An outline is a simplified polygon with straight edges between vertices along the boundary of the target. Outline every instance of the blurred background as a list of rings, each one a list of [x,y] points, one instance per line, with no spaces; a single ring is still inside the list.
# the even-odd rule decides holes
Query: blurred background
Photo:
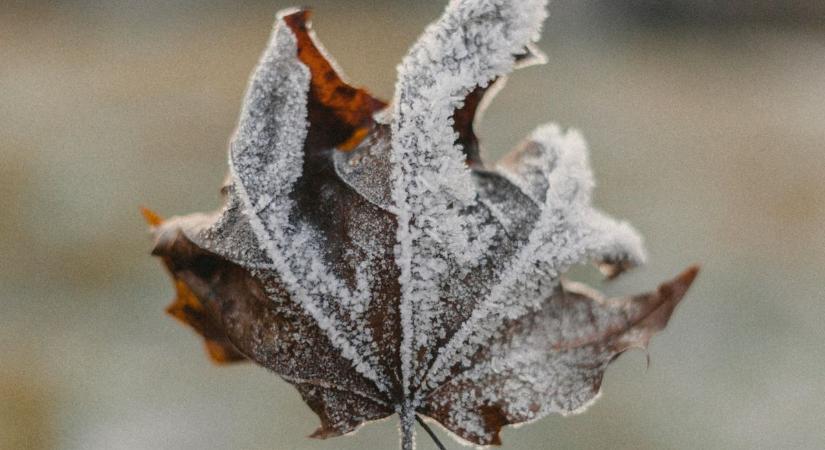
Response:
[[[585,415],[548,418],[503,434],[504,448],[517,449],[806,449],[825,448],[825,286],[825,2],[752,0],[589,1],[555,0],[541,43],[550,64],[518,71],[488,111],[481,132],[489,160],[495,159],[536,125],[549,120],[581,129],[589,141],[597,180],[596,205],[635,224],[647,240],[651,264],[610,285],[596,285],[612,293],[641,292],[697,261],[704,271],[665,332],[652,342],[649,369],[643,352],[629,352],[608,370],[601,399]],[[0,1],[0,449],[397,449],[396,420],[367,425],[354,436],[322,441],[306,439],[318,420],[288,384],[250,363],[218,369],[207,360],[200,339],[162,312],[174,294],[159,262],[148,255],[151,243],[137,206],[146,204],[165,216],[218,208],[218,189],[226,170],[226,143],[233,129],[247,77],[266,41],[275,11],[293,4],[285,1]],[[426,24],[441,14],[442,1],[313,1],[316,32],[352,80],[385,98],[391,98],[396,64]],[[436,447],[419,431],[419,449]],[[460,447],[437,428],[449,449]],[[592,272],[578,271],[589,282]]]

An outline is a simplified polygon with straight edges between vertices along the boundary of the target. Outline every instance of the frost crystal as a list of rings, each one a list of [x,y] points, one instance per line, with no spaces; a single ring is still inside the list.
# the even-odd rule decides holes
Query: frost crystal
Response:
[[[409,394],[411,385],[418,384],[421,369],[414,367],[413,354],[419,349],[429,351],[434,344],[433,338],[443,334],[444,326],[437,314],[440,307],[440,291],[444,277],[453,275],[453,266],[472,266],[481,261],[496,230],[481,217],[466,210],[474,205],[477,195],[462,149],[455,144],[457,137],[453,127],[453,112],[463,105],[464,98],[477,86],[484,86],[512,70],[516,55],[525,53],[527,44],[537,39],[545,14],[544,1],[507,2],[453,1],[439,20],[427,28],[400,65],[392,125],[393,200],[398,221],[396,262],[401,270],[402,368],[405,394]]]
[[[596,398],[606,365],[627,348],[643,346],[664,326],[696,274],[694,267],[650,294],[608,300],[591,289],[561,278],[571,265],[592,260],[611,278],[645,260],[640,236],[627,224],[610,218],[590,205],[593,182],[585,141],[579,133],[553,124],[541,126],[496,165],[486,168],[478,155],[473,119],[490,97],[489,86],[526,62],[538,60],[534,45],[546,16],[545,1],[455,0],[415,43],[400,66],[395,99],[390,106],[347,84],[309,30],[306,10],[279,14],[270,43],[252,77],[230,151],[224,209],[212,215],[195,214],[163,221],[149,212],[157,240],[155,251],[171,271],[179,296],[169,311],[204,335],[212,358],[224,362],[247,358],[271,369],[296,386],[323,423],[315,435],[323,438],[351,432],[364,422],[397,413],[401,416],[402,448],[412,449],[415,415],[434,419],[462,438],[476,444],[496,444],[501,426],[534,420],[552,412],[577,413]]]

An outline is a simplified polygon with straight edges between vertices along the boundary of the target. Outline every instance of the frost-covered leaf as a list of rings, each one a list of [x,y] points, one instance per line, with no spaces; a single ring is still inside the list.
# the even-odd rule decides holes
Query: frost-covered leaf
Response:
[[[423,414],[433,418],[467,441],[484,444],[500,444],[498,433],[501,427],[508,424],[530,421],[553,412],[567,414],[581,411],[597,398],[604,371],[609,363],[628,348],[645,348],[653,333],[662,329],[695,277],[698,270],[691,268],[675,279],[660,286],[657,291],[628,298],[607,299],[589,289],[576,284],[563,282],[538,310],[502,324],[496,335],[469,357],[469,367],[455,368],[447,379],[426,395]]]
[[[436,420],[460,437],[475,444],[496,444],[501,426],[533,420],[552,412],[569,413],[583,409],[598,393],[603,372],[610,361],[628,348],[645,346],[653,333],[663,328],[697,273],[694,267],[650,294],[610,300],[561,276],[572,265],[591,260],[611,278],[645,261],[640,236],[628,225],[590,207],[593,184],[586,145],[580,134],[552,124],[541,126],[498,163],[486,167],[474,129],[483,108],[511,70],[544,60],[535,46],[545,14],[545,1],[461,0],[450,2],[443,16],[427,28],[400,65],[395,100],[389,105],[348,84],[310,31],[307,10],[280,13],[269,44],[253,74],[229,153],[229,169],[221,211],[164,219],[146,210],[156,241],[154,254],[162,258],[174,281],[178,297],[168,310],[204,337],[210,356],[219,363],[248,359],[270,369],[295,386],[322,422],[314,437],[330,437],[350,432],[367,421],[400,414],[403,449],[412,449],[415,415]]]

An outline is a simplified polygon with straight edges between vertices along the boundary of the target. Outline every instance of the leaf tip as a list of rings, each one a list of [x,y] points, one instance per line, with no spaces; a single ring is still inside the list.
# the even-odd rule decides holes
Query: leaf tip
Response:
[[[333,437],[340,435],[333,430],[329,428],[326,424],[321,424],[314,432],[307,436],[310,438],[322,440]]]
[[[515,69],[520,69],[536,65],[541,65],[546,64],[548,60],[547,56],[536,44],[531,42],[526,45],[523,53],[515,56]]]
[[[209,339],[205,339],[205,345],[208,356],[213,363],[220,366],[246,360],[246,357],[229,344]]]
[[[280,11],[277,15],[278,19],[283,20],[295,33],[299,30],[306,32],[307,23],[312,15],[312,8],[307,6],[297,6]]]
[[[680,302],[698,275],[700,268],[699,264],[694,264],[686,269],[675,278],[659,286],[659,295],[666,300],[663,300],[677,305]]]
[[[222,365],[245,360],[245,356],[236,349],[228,339],[220,337],[221,333],[204,305],[183,279],[174,278],[176,296],[172,303],[166,308],[166,312],[182,323],[188,325],[204,338],[205,349],[211,361],[217,365]]]
[[[699,265],[693,265],[671,280],[663,283],[659,286],[656,292],[642,296],[636,297],[635,301],[645,305],[643,308],[644,316],[632,329],[638,331],[644,331],[640,334],[631,334],[632,338],[629,342],[625,342],[623,350],[629,348],[647,348],[652,335],[664,329],[667,325],[676,307],[683,299],[699,272]]]
[[[155,212],[146,207],[140,206],[140,211],[145,220],[150,227],[156,227],[162,225],[163,221],[164,221],[162,217]]]
[[[189,288],[184,281],[176,278],[174,280],[176,295],[171,304],[166,307],[165,312],[184,323],[197,328],[196,322],[191,319],[191,313],[195,311],[200,312],[204,309],[194,294]]]
[[[683,283],[687,284],[687,287],[691,285],[700,271],[701,267],[699,264],[693,264],[681,274],[679,278],[682,279]]]

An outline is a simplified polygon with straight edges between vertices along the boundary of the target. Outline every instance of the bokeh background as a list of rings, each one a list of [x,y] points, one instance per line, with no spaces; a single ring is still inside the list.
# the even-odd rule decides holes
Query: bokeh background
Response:
[[[486,115],[481,133],[489,159],[495,159],[536,125],[551,120],[582,129],[589,141],[598,185],[595,200],[604,209],[635,224],[646,237],[652,263],[603,288],[612,293],[646,290],[697,261],[704,271],[667,330],[652,343],[648,368],[644,351],[627,353],[607,372],[602,399],[583,416],[549,418],[502,434],[506,448],[519,449],[808,449],[825,448],[825,286],[825,1],[672,0],[668,1],[555,0],[540,45],[549,56],[549,64],[516,72]],[[291,5],[284,1],[0,1],[0,449],[396,449],[396,423],[394,418],[364,427],[355,436],[323,441],[305,439],[318,421],[288,384],[250,363],[218,369],[207,360],[198,337],[162,312],[174,292],[159,263],[147,255],[152,245],[137,208],[143,203],[166,215],[218,208],[218,189],[226,169],[226,151],[248,75],[267,38],[275,11]],[[442,1],[314,1],[316,32],[354,82],[390,99],[397,63],[423,27],[441,13]],[[419,432],[420,449],[435,447]],[[578,276],[594,282],[593,272],[577,270]],[[450,449],[459,446],[437,429]]]

